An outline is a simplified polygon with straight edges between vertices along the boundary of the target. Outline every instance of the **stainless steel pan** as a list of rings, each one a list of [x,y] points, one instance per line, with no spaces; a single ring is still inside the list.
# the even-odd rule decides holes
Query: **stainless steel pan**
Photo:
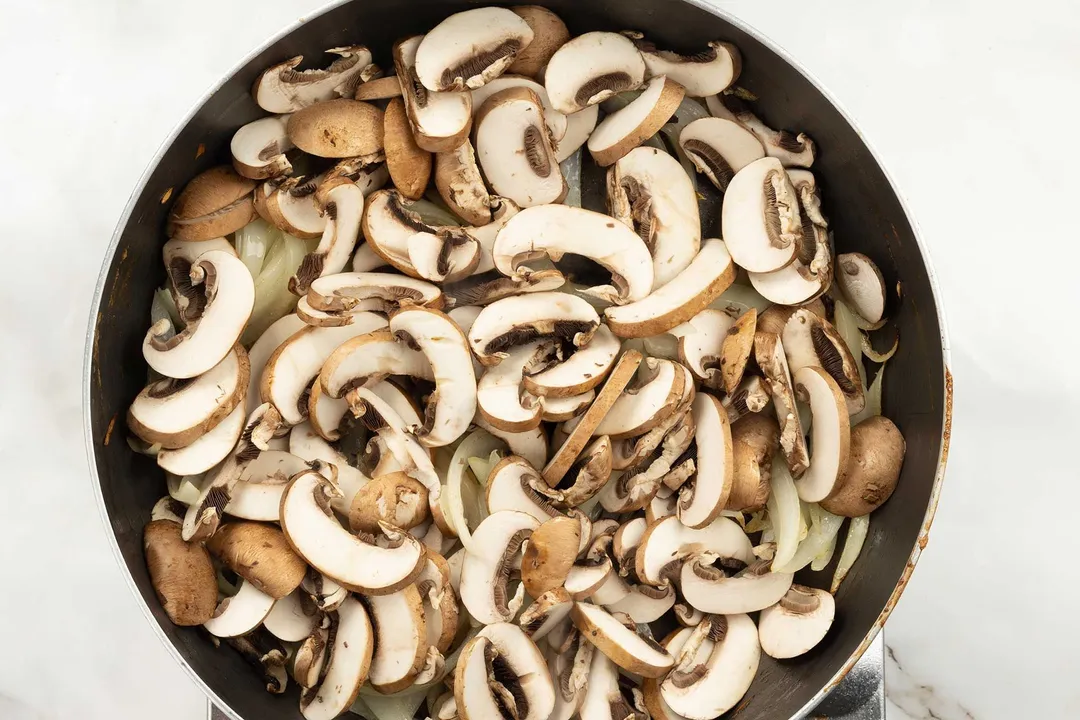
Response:
[[[562,16],[574,34],[595,29],[641,29],[662,45],[693,51],[718,38],[734,42],[744,54],[744,71],[738,83],[761,97],[758,110],[768,124],[806,131],[822,150],[813,169],[821,184],[838,251],[861,250],[879,262],[889,287],[902,287],[902,301],[890,300],[902,340],[885,383],[884,412],[900,426],[909,444],[906,462],[895,496],[874,515],[864,553],[837,595],[837,622],[825,641],[810,654],[788,663],[765,658],[744,703],[728,715],[741,720],[772,720],[806,715],[848,673],[885,622],[925,546],[938,497],[948,449],[952,392],[947,343],[931,268],[900,197],[858,131],[828,95],[790,57],[732,17],[697,0],[539,0]],[[424,30],[468,4],[454,0],[344,0],[268,42],[215,87],[170,137],[134,192],[113,239],[99,279],[87,341],[84,390],[88,449],[102,510],[131,583],[156,631],[209,696],[237,719],[299,720],[295,690],[283,698],[270,695],[236,652],[214,648],[204,633],[169,624],[153,593],[141,550],[141,533],[154,502],[164,493],[164,478],[153,462],[130,451],[125,441],[125,408],[145,383],[146,371],[139,347],[147,327],[152,291],[164,280],[160,251],[169,200],[192,176],[228,157],[228,142],[234,129],[262,115],[248,93],[256,74],[269,65],[298,54],[317,59],[325,48],[355,43],[369,45],[380,63],[390,67],[389,50],[394,39]],[[810,584],[827,583],[831,567],[820,578],[806,577]],[[716,223],[715,205],[703,222]]]

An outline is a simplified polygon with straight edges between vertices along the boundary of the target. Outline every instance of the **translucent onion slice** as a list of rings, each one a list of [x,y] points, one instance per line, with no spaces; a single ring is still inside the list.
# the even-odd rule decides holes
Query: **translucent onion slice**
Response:
[[[811,569],[816,572],[823,570],[831,561],[835,553],[839,532],[832,536],[832,537],[825,550],[811,561]]]
[[[201,491],[201,483],[206,474],[181,476],[166,472],[168,492],[173,499],[186,505],[190,505],[197,501]]]
[[[774,560],[773,567],[774,571],[794,573],[810,564],[817,557],[827,551],[830,542],[834,542],[844,518],[827,512],[816,503],[810,503],[806,505],[810,516],[810,524],[809,531],[805,539],[800,543],[798,548],[791,560],[778,566]]]
[[[411,687],[409,694],[400,694],[389,696],[379,695],[375,693],[358,698],[351,711],[370,720],[414,720],[417,711],[424,700],[426,693]]]
[[[681,130],[679,125],[674,123],[668,123],[661,128],[660,133],[663,136],[665,144],[665,150],[679,161],[690,180],[695,193],[699,192],[698,181],[698,174],[695,167],[689,157],[683,150],[679,141],[679,137]]]
[[[893,357],[898,349],[899,343],[899,337],[894,338],[894,342],[890,349],[882,353],[877,352],[872,346],[868,337],[864,333],[861,337],[861,346],[862,354],[871,360],[875,362],[883,364]]]
[[[771,566],[775,572],[788,564],[796,554],[799,544],[801,517],[801,503],[792,477],[783,456],[778,454],[773,461],[770,483],[770,496],[767,502],[767,508],[772,531],[777,545],[776,554]]]
[[[841,300],[836,300],[834,307],[834,326],[845,342],[853,358],[861,358],[862,348],[862,335],[855,320],[855,313]],[[864,390],[866,386],[866,375],[861,362],[857,362]]]
[[[483,430],[477,429],[471,433],[457,446],[447,469],[447,483],[446,492],[442,494],[444,515],[467,550],[475,552],[471,531],[487,514],[481,483],[473,475],[469,467],[470,458],[488,458],[493,452],[503,450],[505,446],[502,441]],[[467,506],[471,512],[472,518],[466,512]]]
[[[260,218],[237,230],[235,234],[234,245],[239,257],[247,267],[253,278],[258,278],[271,248],[279,241],[283,233],[278,229]]]
[[[288,290],[288,279],[294,274],[309,250],[308,244],[294,236],[283,234],[270,250],[259,274],[255,281],[255,300],[250,320],[241,339],[246,348],[254,343],[270,325],[293,310],[298,298]]]
[[[759,314],[763,312],[773,304],[758,293],[753,287],[736,282],[723,292],[720,297],[710,304],[710,308],[728,311],[729,307],[734,305],[740,315],[751,307],[756,308]]]
[[[877,374],[869,388],[864,394],[865,398],[865,404],[864,409],[854,416],[850,417],[852,426],[856,425],[869,417],[881,416],[882,412],[882,401],[883,379],[887,365],[883,364],[879,369]]]
[[[580,148],[560,164],[568,189],[563,204],[573,207],[581,207],[582,199],[582,149]]]
[[[830,589],[831,593],[835,594],[851,568],[861,553],[864,544],[868,533],[869,523],[869,515],[852,518],[838,564],[834,574]]]
[[[430,199],[426,196],[409,204],[408,208],[418,214],[423,222],[431,226],[462,226],[462,220],[451,212],[443,203],[436,193],[431,193],[435,199]]]

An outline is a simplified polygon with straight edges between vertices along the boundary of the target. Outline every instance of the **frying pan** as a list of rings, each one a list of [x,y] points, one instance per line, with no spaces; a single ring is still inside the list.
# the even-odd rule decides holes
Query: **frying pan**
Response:
[[[814,165],[838,252],[861,250],[877,262],[893,295],[888,305],[902,338],[884,385],[883,412],[899,426],[907,440],[907,456],[896,493],[872,518],[864,551],[836,596],[838,618],[826,639],[808,655],[781,663],[766,657],[744,701],[726,717],[750,720],[804,717],[846,675],[879,631],[904,588],[928,536],[941,485],[950,434],[952,385],[943,320],[930,264],[897,191],[856,128],[823,89],[780,50],[734,18],[697,0],[538,0],[559,14],[574,34],[595,30],[643,30],[661,46],[693,53],[715,38],[734,42],[744,55],[744,69],[738,83],[761,99],[755,106],[766,124],[805,131],[817,142],[821,154]],[[134,590],[157,633],[212,701],[236,719],[300,720],[295,683],[284,697],[271,695],[237,653],[213,646],[204,632],[172,626],[155,597],[143,557],[140,537],[153,505],[165,492],[164,476],[151,459],[133,453],[125,441],[124,412],[147,378],[140,347],[147,328],[152,294],[165,278],[160,254],[169,202],[192,176],[229,158],[228,142],[236,128],[264,115],[248,94],[255,77],[267,66],[299,54],[318,64],[326,48],[356,43],[367,44],[383,67],[391,66],[389,50],[395,39],[429,29],[447,15],[472,5],[458,0],[342,0],[268,42],[211,91],[169,138],[134,192],[115,233],[99,279],[87,339],[85,366],[85,423],[92,473],[106,523]],[[704,217],[706,236],[717,233],[715,195]],[[800,582],[827,587],[831,569],[800,577]],[[596,178],[583,194],[602,192]]]

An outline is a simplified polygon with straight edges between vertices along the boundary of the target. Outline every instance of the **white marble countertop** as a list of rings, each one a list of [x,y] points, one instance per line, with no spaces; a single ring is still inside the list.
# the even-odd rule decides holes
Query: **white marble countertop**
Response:
[[[907,196],[936,264],[950,322],[956,392],[953,446],[947,482],[927,550],[887,628],[890,719],[1068,718],[1080,716],[1080,686],[1073,677],[1080,616],[1067,608],[1080,586],[1067,559],[1078,547],[1073,514],[1080,503],[1080,475],[1070,454],[1077,442],[1080,381],[1073,370],[1080,347],[1072,331],[1080,290],[1074,275],[1080,257],[1076,226],[1070,219],[1080,193],[1073,138],[1080,83],[1080,4],[1071,1],[909,0],[905,2],[734,0],[719,3],[787,48],[846,106]],[[111,555],[91,492],[80,424],[82,344],[97,269],[128,195],[160,142],[203,91],[265,37],[320,5],[320,0],[190,0],[169,4],[147,0],[7,0],[0,4],[0,62],[6,76],[0,110],[0,210],[7,260],[0,294],[0,457],[6,474],[0,512],[0,555],[6,579],[0,599],[0,718],[7,720],[153,718],[160,720],[202,720],[205,702],[144,621]]]

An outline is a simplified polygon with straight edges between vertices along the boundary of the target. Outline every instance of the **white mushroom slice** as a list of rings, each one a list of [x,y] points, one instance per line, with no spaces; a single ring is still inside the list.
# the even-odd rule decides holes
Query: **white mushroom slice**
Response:
[[[674,712],[690,720],[710,720],[723,714],[736,705],[746,693],[757,672],[761,649],[753,621],[745,613],[727,616],[708,616],[692,631],[677,657],[677,664],[660,685],[662,698]]]
[[[604,557],[589,564],[580,563],[573,566],[567,576],[564,587],[574,601],[579,601],[592,598],[615,574],[613,566],[609,558]]]
[[[167,241],[162,248],[163,261],[167,273],[169,290],[182,320],[186,322],[200,316],[205,305],[205,296],[190,284],[190,276],[191,264],[203,253],[213,250],[221,250],[233,255],[238,254],[229,239],[222,237],[201,241],[191,241],[174,238]]]
[[[605,435],[617,438],[641,435],[654,427],[683,401],[688,383],[692,385],[692,380],[680,365],[671,361],[654,358],[646,358],[643,370],[639,370],[639,382],[625,391],[614,404],[611,410],[593,432],[594,436]]]
[[[526,608],[518,618],[519,625],[535,643],[548,636],[554,628],[568,618],[573,602],[566,588],[559,587],[548,591],[540,595],[533,604]]]
[[[467,139],[472,123],[472,101],[470,92],[431,92],[418,78],[415,62],[418,48],[425,36],[416,35],[399,41],[393,47],[394,64],[401,84],[407,112],[418,146],[430,152],[446,152],[454,149]]]
[[[414,680],[423,667],[428,648],[421,596],[415,585],[409,585],[391,594],[379,596],[366,596],[365,601],[375,635],[375,648],[372,658],[368,680],[374,689],[385,694],[398,692],[412,685]]]
[[[536,94],[543,106],[543,112],[546,123],[553,141],[557,145],[567,133],[567,116],[553,107],[546,90],[543,85],[527,77],[516,75],[505,74],[472,91],[473,102],[474,122],[481,107],[489,97],[503,90],[517,87],[526,88]]]
[[[661,679],[642,679],[641,690],[644,704],[652,720],[687,720],[674,711],[664,700],[660,691]],[[683,628],[674,631],[660,643],[676,659],[690,637],[693,630],[704,618],[702,614],[695,611],[696,615],[691,623],[683,623]],[[678,620],[682,621],[681,608],[685,608],[685,605],[675,604],[675,613]]]
[[[499,701],[496,700],[495,691],[490,679],[494,676],[494,671],[491,667],[491,660],[495,655],[495,651],[490,641],[483,637],[473,637],[461,649],[455,671],[453,686],[458,717],[464,720],[480,720],[484,718],[497,718],[504,717],[501,708],[505,707],[506,697],[513,697],[509,690],[496,680],[499,691]]]
[[[836,281],[856,312],[869,323],[878,323],[884,315],[885,303],[885,283],[880,271],[870,258],[860,253],[845,253],[837,257],[838,270],[836,274]]]
[[[451,211],[469,223],[476,226],[485,226],[492,221],[492,207],[495,201],[491,196],[479,169],[474,148],[470,140],[467,139],[455,148],[435,155],[435,183],[440,195]]]
[[[156,463],[167,472],[180,476],[201,474],[211,469],[224,459],[235,446],[243,430],[246,416],[244,404],[238,404],[230,414],[212,429],[187,446],[177,449],[162,449],[156,456]]]
[[[230,145],[234,169],[242,176],[253,179],[262,179],[289,174],[293,167],[284,153],[293,147],[286,130],[289,115],[265,117],[245,125],[233,135]]]
[[[678,358],[706,388],[720,389],[723,385],[722,369],[720,365],[722,344],[735,323],[734,319],[724,311],[706,308],[681,325],[677,326],[670,331],[678,340]]]
[[[382,77],[376,77],[358,84],[352,99],[365,101],[388,100],[402,96],[401,83],[395,74]]]
[[[337,626],[322,682],[317,687],[303,693],[300,700],[301,712],[306,720],[332,720],[346,711],[355,701],[361,686],[366,682],[374,651],[375,638],[368,615],[361,603],[353,598],[347,598],[337,611]]]
[[[386,320],[373,312],[355,316],[353,323],[344,327],[308,327],[292,335],[274,351],[265,366],[259,390],[264,401],[272,403],[287,423],[293,425],[302,422],[307,412],[307,387],[318,376],[323,364],[337,347],[351,338],[386,327]]]
[[[317,198],[318,180],[313,178],[291,177],[283,180],[269,181],[256,188],[254,195],[256,209],[262,218],[282,231],[303,239],[311,239],[320,238],[324,233],[328,218],[323,212]]]
[[[762,611],[759,621],[758,633],[763,651],[771,657],[778,659],[788,659],[804,654],[821,642],[831,627],[835,613],[835,602],[833,596],[825,591],[800,585],[793,585],[777,604]]]
[[[574,38],[560,47],[551,58],[545,73],[545,84],[553,105],[562,112],[569,114],[599,103],[616,94],[639,87],[644,79],[646,67],[640,53],[629,39],[620,34],[608,32],[589,32]]]
[[[362,387],[350,391],[346,396],[352,412],[370,432],[378,433],[389,451],[397,459],[402,471],[420,482],[429,490],[429,500],[433,503],[438,500],[441,492],[441,481],[433,465],[429,452],[409,429],[401,415],[388,403],[369,388]]]
[[[405,198],[396,190],[380,190],[372,194],[368,199],[363,218],[363,233],[372,250],[382,257],[384,261],[406,275],[417,277],[418,273],[409,258],[409,240],[418,233],[435,233],[440,229],[426,224],[416,212],[411,209],[413,203]]]
[[[576,417],[584,413],[594,400],[596,395],[595,390],[589,390],[583,394],[565,397],[539,397],[539,403],[542,410],[542,419],[546,422],[563,422]]]
[[[605,606],[609,612],[624,614],[637,624],[644,624],[653,622],[658,620],[674,606],[676,598],[676,593],[673,587],[657,588],[648,585],[638,584],[631,587],[629,592],[625,597],[618,601]]]
[[[440,447],[451,443],[467,430],[477,406],[477,388],[467,339],[454,322],[444,313],[429,308],[407,307],[397,311],[390,317],[390,329],[396,340],[423,353],[431,368],[436,388],[427,401],[423,425],[413,430],[425,447]]]
[[[829,322],[806,309],[798,309],[788,320],[783,330],[782,339],[785,354],[791,372],[797,374],[803,367],[814,366],[824,369],[839,387],[845,398],[849,415],[855,415],[865,407],[865,398],[858,364],[843,338]]]
[[[751,543],[739,525],[724,517],[718,517],[705,527],[698,529],[689,528],[676,517],[668,516],[651,523],[645,533],[638,548],[635,560],[637,573],[641,581],[659,587],[678,579],[678,567],[687,556],[704,551],[711,552],[722,558],[733,558],[748,565],[755,561]]]
[[[468,551],[465,556],[461,572],[460,599],[473,618],[484,624],[508,622],[516,615],[524,600],[524,587],[519,585],[512,595],[509,585],[514,562],[519,557],[523,544],[540,523],[529,514],[510,510],[503,510],[491,514],[482,521],[473,533],[473,546],[478,552]]]
[[[346,178],[353,182],[366,196],[384,187],[390,180],[389,173],[386,163],[379,160],[377,154],[373,156],[341,159],[330,171],[321,176],[323,184],[337,177]],[[357,271],[363,271],[363,268],[353,268]]]
[[[546,256],[557,263],[567,253],[582,255],[598,263],[612,273],[612,284],[588,288],[585,293],[606,301],[622,303],[641,301],[651,292],[653,285],[652,257],[640,237],[624,224],[613,221],[610,216],[584,209],[559,205],[546,205],[526,209],[514,216],[499,233],[493,251],[495,267],[504,274],[513,277],[529,275],[530,270],[522,264]]]
[[[521,457],[511,455],[499,461],[492,469],[486,485],[486,500],[489,512],[493,513],[502,510],[513,510],[531,515],[539,524],[562,515],[554,506],[551,494],[536,469]]]
[[[749,272],[748,276],[753,287],[761,296],[773,302],[784,305],[806,304],[815,300],[828,290],[832,282],[833,270],[827,229],[809,223],[807,218],[803,216],[803,229],[799,239],[797,253],[792,263],[778,270],[765,273]]]
[[[833,378],[822,368],[807,365],[794,373],[795,396],[808,403],[813,417],[811,428],[812,437],[810,443],[812,450],[808,469],[795,483],[801,499],[805,502],[820,502],[829,496],[842,484],[847,471],[850,448],[850,423],[847,406],[843,394]]]
[[[310,568],[301,584],[302,590],[310,595],[318,608],[323,611],[327,612],[338,609],[348,596],[348,591],[326,575]]]
[[[476,115],[475,147],[478,159],[493,192],[511,200],[523,208],[560,202],[567,192],[567,185],[556,160],[553,140],[545,119],[543,106],[538,95],[526,87],[510,87],[494,94],[486,100]]]
[[[796,404],[793,383],[782,342],[779,335],[773,333],[758,331],[755,337],[755,358],[768,383],[780,429],[780,446],[793,477],[801,477],[809,465],[809,458],[804,431]]]
[[[476,385],[476,408],[489,423],[501,429],[513,432],[522,432],[538,427],[542,420],[543,409],[537,397],[522,391],[523,375],[553,351],[552,343],[540,341],[514,347],[498,365],[487,368]]]
[[[393,531],[388,525],[383,528],[389,541],[384,548],[372,537],[362,538],[354,535],[340,525],[330,508],[330,501],[342,493],[317,472],[309,471],[296,476],[287,488],[282,500],[281,524],[291,546],[311,565],[350,590],[367,594],[388,594],[410,584],[421,570],[424,551],[422,545],[406,533]]]
[[[648,337],[664,333],[693,317],[720,296],[734,281],[736,268],[723,240],[710,239],[703,242],[700,250],[690,264],[670,281],[644,299],[630,304],[605,309],[605,316],[612,331],[618,336],[631,338]]]
[[[510,623],[490,624],[479,631],[478,637],[488,640],[497,657],[492,663],[496,670],[495,675],[504,686],[509,684],[510,695],[516,699],[516,716],[521,720],[548,720],[555,703],[555,693],[553,683],[545,659],[533,640],[517,625]]]
[[[549,666],[555,690],[555,706],[549,720],[569,720],[577,713],[584,701],[586,689],[590,683],[588,674],[596,648],[571,626],[570,635],[562,645],[548,645],[551,649]]]
[[[652,640],[627,627],[619,619],[596,605],[577,602],[570,613],[576,628],[585,636],[605,655],[618,666],[643,677],[661,677],[672,667],[674,660],[670,654]]]
[[[353,388],[373,385],[388,376],[407,376],[434,382],[435,376],[427,357],[421,352],[395,339],[390,329],[379,329],[342,342],[325,360],[318,381],[330,397],[342,397]]]
[[[468,277],[479,263],[482,254],[479,242],[464,228],[443,227],[433,232],[422,232],[410,236],[407,243],[410,264],[415,268],[418,275],[433,282],[454,282]]]
[[[267,630],[276,637],[285,642],[301,642],[315,630],[319,621],[319,614],[313,601],[300,590],[296,590],[291,594],[274,602],[273,607],[263,622]]]
[[[711,564],[718,557],[707,553],[690,559],[682,565],[680,587],[681,594],[691,606],[704,613],[726,615],[755,612],[776,604],[786,594],[792,583],[794,574],[770,571],[772,559],[757,560],[735,575],[728,577],[722,569]]]
[[[654,291],[669,282],[690,264],[701,248],[701,225],[696,192],[681,164],[671,155],[651,147],[637,147],[617,161],[607,173],[608,206],[613,217],[635,230],[649,249],[653,259]]]
[[[469,305],[484,306],[509,297],[531,293],[555,291],[562,287],[566,281],[562,273],[556,270],[544,270],[530,273],[528,276],[518,279],[506,277],[493,270],[480,274],[475,274],[461,281],[446,285],[443,289],[450,305]]]
[[[468,229],[470,233],[479,243],[481,250],[480,259],[472,274],[476,275],[483,274],[495,269],[492,252],[498,233],[512,217],[520,212],[521,208],[515,203],[509,199],[491,195],[486,202],[490,211],[489,220]]]
[[[621,677],[618,666],[603,653],[594,650],[591,656],[584,692],[580,692],[580,720],[620,720],[643,717],[640,694],[633,691],[625,692],[620,681]]]
[[[590,342],[576,351],[567,359],[535,374],[527,374],[524,378],[524,387],[529,393],[549,399],[579,397],[599,386],[615,363],[621,344],[606,325],[600,325]]]
[[[612,539],[611,552],[621,576],[625,577],[633,573],[636,578],[635,562],[636,552],[642,541],[648,526],[648,522],[645,518],[637,517],[622,523],[615,532]]]
[[[364,207],[364,195],[358,187],[350,182],[342,180],[328,192],[328,200],[323,211],[327,219],[321,240],[314,251],[305,256],[295,274],[289,280],[289,290],[298,295],[305,294],[314,280],[322,276],[333,275],[343,270],[351,258],[360,230]]]
[[[588,344],[599,325],[599,317],[595,309],[584,299],[564,293],[550,292],[538,292],[499,300],[485,307],[478,316],[469,332],[468,341],[473,352],[483,365],[495,365],[505,359],[513,348],[547,338],[580,347]]]
[[[679,133],[679,144],[698,170],[702,173],[722,192],[726,191],[735,174],[751,163],[766,156],[761,143],[753,134],[737,122],[720,118],[700,118],[691,122]]]
[[[683,87],[672,79],[661,76],[649,81],[640,95],[624,107],[610,114],[595,127],[588,140],[587,146],[596,163],[603,167],[609,166],[653,136],[669,121],[683,100],[684,94]]]
[[[252,583],[241,580],[240,588],[235,596],[225,598],[218,605],[212,618],[203,624],[204,628],[216,637],[234,637],[250,633],[260,625],[271,611],[275,603],[275,599],[261,591]]]
[[[483,7],[455,13],[436,25],[423,39],[416,51],[415,64],[417,76],[426,88],[434,92],[456,91],[479,88],[500,75],[513,63],[518,53],[533,41],[533,30],[523,19],[508,9],[495,7]]]
[[[658,50],[653,43],[645,40],[638,34],[629,34],[643,57],[649,77],[667,76],[685,86],[688,97],[706,97],[722,92],[735,82],[741,72],[742,62],[741,55],[736,46],[726,42],[714,41],[708,43],[708,49],[692,55],[684,55],[668,50]]]
[[[716,518],[724,507],[733,490],[734,476],[733,450],[730,425],[727,412],[716,398],[702,391],[694,398],[693,411],[695,424],[696,470],[693,482],[682,487],[679,492],[678,516],[685,525],[696,528],[705,527]]]
[[[246,413],[250,415],[262,402],[260,392],[261,379],[267,362],[276,349],[294,334],[307,326],[295,313],[284,316],[276,321],[260,335],[248,352],[250,369],[248,386],[246,396]]]
[[[536,469],[542,467],[547,458],[549,445],[547,435],[542,427],[522,432],[509,432],[495,427],[486,421],[481,415],[477,414],[473,421],[476,425],[502,441],[508,446],[512,454],[520,456]]]
[[[407,304],[439,308],[442,302],[442,295],[438,287],[428,282],[392,273],[378,272],[344,272],[321,277],[313,281],[307,295],[310,307],[321,311],[338,313],[371,311],[388,314]]]
[[[254,283],[246,265],[235,256],[224,251],[210,251],[201,255],[192,265],[190,277],[193,286],[202,287],[206,297],[206,304],[201,316],[190,321],[185,328],[174,334],[172,323],[167,319],[160,320],[151,327],[143,341],[143,356],[150,367],[169,378],[184,379],[196,377],[210,370],[224,358],[236,344],[250,316],[254,303]]]
[[[795,133],[785,130],[776,131],[765,125],[736,95],[723,93],[707,98],[708,109],[714,116],[738,122],[752,132],[764,146],[767,156],[779,159],[785,167],[798,167],[809,168],[814,162],[816,151],[814,142],[804,133]]]
[[[795,257],[802,234],[802,224],[797,195],[779,160],[767,157],[751,163],[738,172],[728,185],[722,210],[722,234],[736,263],[750,272],[763,273],[776,271],[791,263]]]
[[[597,125],[599,114],[599,105],[592,105],[566,116],[567,120],[566,132],[558,142],[556,157],[560,163],[564,162],[585,144]]]
[[[272,113],[291,113],[314,104],[329,100],[337,94],[351,97],[361,72],[371,64],[372,57],[370,51],[364,46],[357,45],[328,49],[327,53],[339,56],[327,69],[299,71],[295,69],[303,60],[303,56],[297,56],[267,69],[257,79],[252,89],[252,96],[261,108]]]
[[[771,398],[771,391],[767,382],[758,376],[752,375],[745,378],[731,395],[726,395],[721,402],[727,410],[730,422],[734,423],[744,415],[761,412],[769,405]]]
[[[451,572],[447,561],[440,554],[428,548],[423,569],[417,579],[416,583],[423,605],[427,643],[441,653],[448,653],[458,630],[459,612],[457,595],[451,584]]]

